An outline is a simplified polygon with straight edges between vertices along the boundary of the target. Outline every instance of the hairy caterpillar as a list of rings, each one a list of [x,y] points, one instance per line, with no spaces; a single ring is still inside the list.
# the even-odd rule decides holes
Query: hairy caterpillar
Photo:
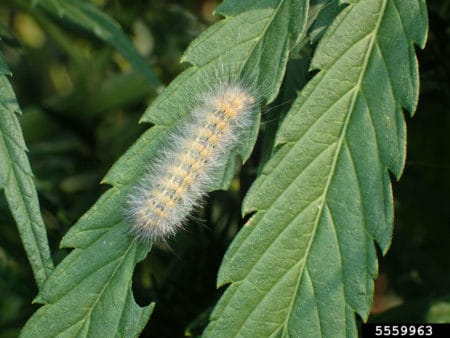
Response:
[[[131,232],[138,238],[145,241],[163,241],[172,236],[183,227],[183,223],[190,214],[194,207],[198,205],[214,171],[223,162],[226,151],[236,145],[245,128],[249,126],[250,116],[255,105],[255,97],[250,88],[238,83],[229,81],[218,84],[199,97],[197,105],[191,112],[186,120],[169,137],[171,143],[167,148],[162,150],[157,161],[151,164],[147,172],[130,195],[128,201],[128,214],[132,217]]]

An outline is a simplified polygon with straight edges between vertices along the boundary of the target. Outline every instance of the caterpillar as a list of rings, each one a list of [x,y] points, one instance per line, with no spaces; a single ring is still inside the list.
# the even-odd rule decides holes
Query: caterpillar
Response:
[[[214,86],[198,97],[197,102],[185,121],[169,135],[170,145],[162,149],[156,160],[150,164],[148,170],[138,182],[135,188],[128,197],[128,213],[131,217],[130,228],[132,235],[143,241],[165,241],[176,234],[179,229],[183,228],[185,222],[195,207],[199,205],[214,172],[225,160],[224,156],[228,150],[237,145],[244,131],[249,125],[255,105],[255,96],[250,87],[228,81]]]

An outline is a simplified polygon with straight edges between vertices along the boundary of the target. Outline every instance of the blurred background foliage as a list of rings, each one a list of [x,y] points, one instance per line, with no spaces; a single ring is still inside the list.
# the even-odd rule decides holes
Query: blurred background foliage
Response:
[[[96,200],[107,187],[99,184],[108,169],[149,125],[138,125],[139,117],[163,87],[154,88],[116,51],[85,32],[32,6],[29,0],[7,0],[0,3],[0,24],[1,50],[13,74],[11,80],[23,113],[20,121],[27,144],[54,260],[57,264],[68,252],[57,248],[61,239],[68,229]],[[429,0],[430,31],[426,49],[418,52],[421,71],[421,97],[415,118],[408,118],[408,156],[404,174],[400,182],[393,182],[396,214],[394,239],[388,255],[381,259],[371,321],[437,321],[450,322],[450,119],[450,0]],[[142,337],[175,337],[200,333],[219,295],[215,285],[217,271],[226,248],[241,224],[240,204],[247,189],[255,177],[261,140],[251,159],[243,168],[228,192],[216,192],[211,195],[195,221],[167,247],[155,247],[148,258],[136,267],[134,286],[137,302],[142,305],[156,300],[156,308]],[[185,68],[178,62],[186,47],[203,30],[219,18],[211,15],[219,1],[207,0],[166,1],[162,0],[94,0],[95,5],[118,22],[165,86]],[[0,337],[16,337],[25,322],[37,308],[31,304],[37,289],[16,229],[3,195],[0,195]],[[289,87],[303,81],[294,80],[304,78],[307,67],[297,59],[291,62],[283,98],[275,102],[280,110],[286,109],[286,103],[295,92]],[[263,118],[269,123],[278,110],[270,108]]]

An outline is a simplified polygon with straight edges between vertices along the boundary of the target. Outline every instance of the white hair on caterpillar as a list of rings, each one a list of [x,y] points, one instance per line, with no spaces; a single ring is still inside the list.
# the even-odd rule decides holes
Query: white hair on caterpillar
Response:
[[[183,226],[188,217],[200,202],[215,170],[224,164],[226,152],[238,145],[242,136],[247,129],[251,127],[252,116],[255,112],[257,100],[255,92],[250,86],[229,79],[217,81],[215,85],[197,96],[196,103],[188,115],[169,136],[170,143],[161,150],[156,160],[151,163],[148,169],[127,198],[127,215],[131,217],[130,230],[133,235],[143,241],[165,241],[176,234]]]

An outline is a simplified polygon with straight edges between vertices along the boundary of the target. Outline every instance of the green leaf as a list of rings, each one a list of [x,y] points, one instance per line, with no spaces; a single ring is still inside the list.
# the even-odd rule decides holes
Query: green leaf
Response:
[[[54,268],[50,253],[45,226],[40,211],[38,198],[33,180],[33,176],[26,153],[27,150],[16,113],[21,113],[13,90],[6,76],[11,74],[0,53],[0,189],[3,188],[12,214],[17,224],[20,235],[37,283],[39,288]]]
[[[250,69],[249,63],[254,64],[255,69],[268,67],[273,61],[271,56],[261,52],[270,42],[284,58],[277,60],[278,75],[266,82],[273,92],[277,91],[283,75],[290,39],[295,40],[304,19],[303,10],[290,14],[294,1],[255,1],[247,12],[230,16],[208,29],[194,42],[185,54],[184,59],[194,64],[175,79],[144,114],[142,120],[152,122],[156,125],[146,131],[132,147],[121,157],[104,178],[103,182],[113,185],[80,220],[70,230],[62,240],[62,247],[75,248],[60,264],[45,284],[36,301],[46,304],[33,315],[22,332],[22,337],[35,337],[43,334],[91,337],[100,332],[102,337],[121,336],[127,326],[128,336],[137,336],[150,315],[152,307],[140,308],[133,301],[130,287],[132,273],[136,263],[143,258],[150,248],[143,244],[137,244],[126,231],[128,220],[124,218],[127,194],[134,184],[145,172],[149,163],[157,158],[158,153],[170,140],[170,132],[178,127],[180,122],[189,112],[196,99],[193,95],[203,92],[220,82],[214,75],[219,75],[225,78],[242,73],[244,68]],[[233,151],[225,159],[227,163],[212,183],[216,187],[225,187],[234,173],[235,156]],[[257,135],[260,114],[255,114],[254,127],[249,130],[242,145],[236,150],[244,159],[249,156]],[[211,44],[219,46],[224,33],[230,34],[225,45],[234,47],[224,59],[210,48]],[[136,315],[121,318],[119,314],[131,312]],[[239,27],[247,20],[256,24]],[[283,32],[284,39],[278,39],[277,32]],[[251,36],[247,35],[247,27],[252,29]],[[287,14],[291,16],[291,21],[285,20]],[[115,312],[108,311],[112,306]],[[233,33],[241,31],[241,35]]]
[[[124,209],[126,196],[136,173],[142,175],[150,157],[154,156],[164,136],[160,128],[152,128],[143,135],[136,144],[127,151],[106,176],[105,181],[115,184],[96,203],[70,230],[62,240],[61,246],[75,248],[57,267],[54,273],[49,277],[35,301],[46,304],[35,313],[24,327],[20,337],[52,336],[109,337],[138,336],[150,317],[154,304],[140,308],[134,301],[131,285],[134,266],[143,259],[150,249],[150,245],[136,242],[128,233]]]
[[[5,75],[11,75],[11,73],[8,67],[3,59],[2,55],[0,53],[0,75],[4,76]]]
[[[402,106],[414,113],[418,97],[418,72],[413,41],[423,47],[427,31],[427,17],[423,0],[362,0],[348,6],[338,15],[321,40],[312,61],[312,68],[321,70],[303,89],[281,126],[277,138],[278,149],[250,190],[244,202],[244,213],[256,212],[240,232],[227,252],[218,277],[219,286],[230,284],[215,309],[205,333],[206,337],[255,336],[323,336],[328,337],[357,336],[355,313],[367,320],[373,294],[373,279],[378,272],[374,239],[386,253],[392,234],[393,209],[389,170],[399,177],[404,166],[406,135]]]
[[[215,24],[200,35],[188,48],[182,60],[193,65],[174,80],[146,111],[141,121],[169,127],[176,125],[190,110],[198,97],[222,79],[240,80],[256,89],[261,98],[269,102],[275,98],[282,81],[291,44],[298,39],[305,29],[307,12],[307,1],[285,0],[235,1],[224,1],[215,11],[226,18]],[[244,141],[226,157],[230,159],[225,167],[217,171],[217,177],[213,178],[210,190],[219,189],[226,189],[234,173],[234,154],[239,154],[244,161],[249,157],[257,137],[259,125],[259,115],[254,116],[251,126],[242,137]]]
[[[21,333],[21,337],[47,337],[51,336],[78,337],[130,337],[137,336],[144,327],[153,309],[153,304],[143,308],[139,307],[135,302],[131,291],[132,276],[135,264],[144,258],[150,248],[139,246],[125,233],[123,223],[119,223],[104,233],[86,248],[74,250],[59,264],[42,289],[35,301],[47,304],[38,310],[27,323]]]
[[[65,20],[78,27],[89,32],[98,38],[107,43],[121,53],[146,79],[151,85],[156,86],[161,83],[149,66],[146,61],[135,48],[130,40],[124,33],[118,23],[110,17],[99,10],[91,3],[81,0],[37,0],[33,3],[42,8],[51,14]]]
[[[316,15],[313,15],[314,20],[311,25],[309,32],[311,42],[316,43],[321,37],[327,28],[332,22],[337,15],[342,9],[343,7],[339,0],[316,0],[314,8],[311,4],[311,12]]]

